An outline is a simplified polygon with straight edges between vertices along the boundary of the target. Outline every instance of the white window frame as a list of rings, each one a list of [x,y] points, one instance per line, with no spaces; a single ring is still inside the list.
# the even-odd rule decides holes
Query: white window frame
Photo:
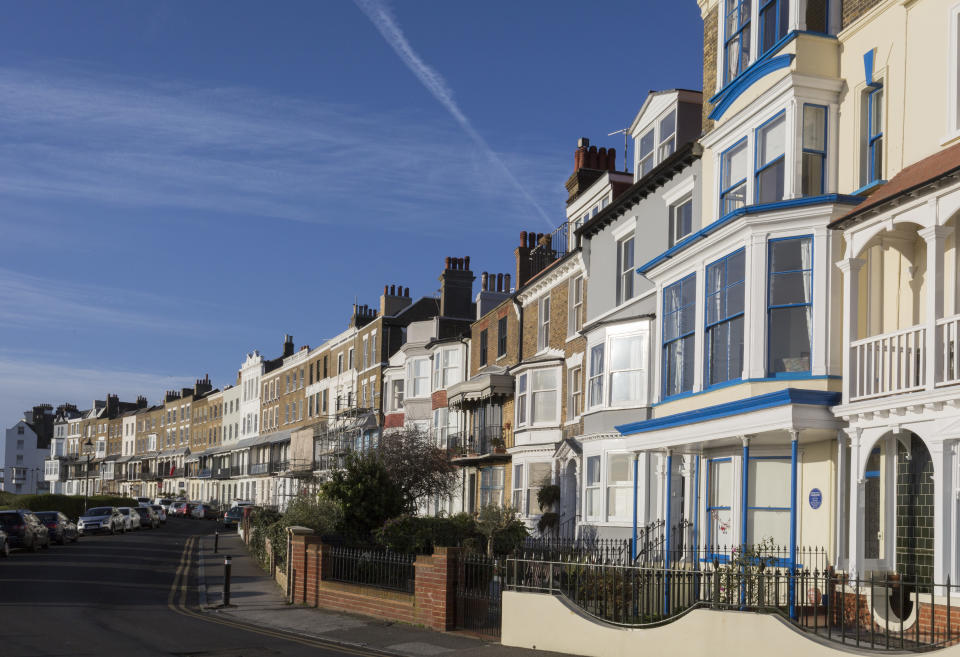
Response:
[[[583,367],[581,363],[568,368],[567,373],[567,421],[574,421],[582,415],[584,409],[583,404]]]
[[[537,341],[538,351],[543,351],[549,347],[551,306],[550,301],[551,296],[549,293],[538,299],[537,334]]]
[[[658,141],[656,137],[656,121],[655,124],[635,138],[635,172],[638,179],[650,172],[643,172],[643,166],[647,161],[651,161],[650,170],[656,166],[656,160]],[[652,141],[650,152],[646,156],[641,156],[641,142],[646,136],[650,136]]]
[[[593,454],[584,456],[584,485],[583,512],[585,520],[592,522],[601,522],[604,517],[603,480],[603,467],[601,454]],[[590,509],[590,505],[587,500],[592,493],[596,496],[594,508],[594,513],[589,513]],[[590,480],[591,472],[591,463],[596,463],[596,481]]]
[[[434,391],[444,389],[457,383],[462,380],[461,365],[461,351],[459,347],[448,347],[437,350],[433,355],[433,366],[432,383]],[[445,363],[444,358],[449,358],[449,362]]]
[[[541,489],[540,480],[535,480],[531,473],[532,468],[536,466],[546,466],[548,473],[547,478],[552,484],[553,480],[553,461],[539,461],[527,461],[523,463],[525,483],[523,491],[524,495],[524,506],[523,513],[529,518],[535,518],[540,517],[543,513],[537,500],[537,494]]]
[[[569,303],[568,316],[568,328],[567,332],[568,338],[575,337],[582,328],[583,322],[584,292],[584,276],[580,274],[570,279],[568,294]]]
[[[603,485],[603,517],[608,524],[627,524],[631,521],[632,507],[631,499],[633,488],[633,454],[629,452],[610,451],[605,453],[602,462],[603,466],[601,474]],[[610,469],[614,458],[620,458],[626,457],[628,478],[624,481],[613,483],[610,476]],[[612,491],[625,492],[627,499],[624,515],[612,516],[610,509],[610,495]]]
[[[636,281],[635,277],[636,255],[635,233],[631,232],[627,234],[619,237],[616,242],[617,254],[616,259],[617,271],[616,294],[617,307],[633,299],[636,295]],[[628,242],[630,243],[630,264],[625,266],[624,250]],[[630,294],[626,297],[626,283],[629,279]]]
[[[634,407],[646,405],[649,395],[647,381],[649,374],[649,360],[647,356],[649,351],[648,336],[646,332],[631,331],[627,332],[608,333],[606,337],[605,358],[605,371],[604,400],[609,407]],[[635,339],[639,340],[640,363],[638,368],[614,369],[611,356],[612,352],[612,342],[616,340],[628,340]],[[640,376],[640,389],[637,399],[619,403],[613,403],[614,374],[628,372],[638,372]]]
[[[657,127],[657,164],[661,163],[671,155],[676,152],[677,146],[677,107],[673,106],[658,118],[656,123]],[[672,113],[673,117],[673,131],[665,135],[662,133],[663,123]],[[669,151],[664,155],[665,147],[670,142]]]
[[[513,463],[512,487],[511,504],[515,511],[520,512],[523,506],[524,492],[524,478],[525,468],[523,463]]]
[[[602,408],[605,404],[605,374],[606,344],[604,340],[590,345],[587,352],[588,359],[587,382],[587,409],[591,409]],[[599,385],[599,391],[597,395],[594,395],[595,384]],[[599,370],[595,367],[597,359],[600,361]]]
[[[945,143],[960,137],[960,2],[949,10],[948,30],[949,34],[948,41],[949,45],[947,70],[948,76],[948,109],[947,124],[948,128]]]
[[[430,365],[429,358],[425,357],[421,357],[408,360],[406,370],[406,381],[405,390],[408,394],[408,398],[420,398],[429,396],[430,392]],[[418,389],[417,382],[423,380],[422,389],[422,394],[418,394]],[[417,366],[424,366],[424,371],[417,376],[416,371]]]
[[[669,206],[669,228],[670,232],[669,241],[669,246],[673,246],[688,236],[693,233],[693,197],[692,194],[683,197]],[[678,229],[678,225],[677,214],[680,208],[689,204],[690,206],[690,223],[689,230],[681,234]]]

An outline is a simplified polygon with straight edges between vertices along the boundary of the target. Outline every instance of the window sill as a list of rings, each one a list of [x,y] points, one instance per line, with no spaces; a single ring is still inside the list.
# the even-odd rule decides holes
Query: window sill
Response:
[[[887,183],[887,180],[883,179],[877,179],[879,180],[872,181],[868,183],[853,193],[854,196],[867,196],[874,191],[880,186]]]

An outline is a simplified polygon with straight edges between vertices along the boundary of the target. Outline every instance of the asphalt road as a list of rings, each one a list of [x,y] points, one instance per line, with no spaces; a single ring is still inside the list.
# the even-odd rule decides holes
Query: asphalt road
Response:
[[[0,655],[7,657],[62,656],[114,656],[241,657],[310,655],[315,656],[370,655],[375,653],[238,625],[198,612],[196,569],[196,537],[214,532],[213,522],[173,519],[158,530],[143,530],[115,536],[84,536],[75,544],[52,547],[34,554],[22,551],[12,552],[10,559],[0,559]]]

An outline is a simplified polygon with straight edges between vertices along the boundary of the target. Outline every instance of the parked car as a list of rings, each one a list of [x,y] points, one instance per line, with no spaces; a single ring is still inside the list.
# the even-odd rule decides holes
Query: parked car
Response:
[[[186,514],[185,509],[187,503],[185,502],[178,501],[172,503],[168,509],[168,516],[178,517],[182,517]]]
[[[22,510],[0,511],[0,527],[6,534],[10,548],[24,548],[34,552],[41,548],[50,548],[50,536],[47,528],[30,510],[20,509]]]
[[[215,520],[219,515],[216,509],[214,509],[210,504],[197,504],[192,510],[191,514],[194,519],[208,519]]]
[[[118,511],[116,507],[94,507],[86,511],[79,519],[77,524],[78,530],[81,535],[99,532],[106,532],[112,534],[118,532],[124,532],[126,526],[123,515]]]
[[[134,510],[139,518],[139,523],[141,528],[155,529],[159,527],[160,524],[159,517],[155,511],[149,506],[140,506],[134,509]]]
[[[163,507],[165,511],[168,511],[170,506],[175,502],[172,498],[165,498],[157,497],[152,500],[152,505],[159,505]]]
[[[4,558],[8,557],[10,552],[10,548],[7,537],[6,533],[0,528],[0,557]]]
[[[243,508],[238,506],[230,509],[223,514],[222,523],[224,527],[235,527],[242,521],[243,515]]]
[[[139,497],[135,498],[139,505],[148,505],[152,503],[152,502],[151,498],[147,497]]]
[[[66,515],[58,511],[42,511],[34,513],[37,517],[47,528],[50,536],[50,540],[60,545],[64,545],[68,541],[73,542],[77,542],[79,534],[76,523],[72,522]]]
[[[149,507],[157,513],[160,524],[165,524],[167,520],[167,515],[164,506],[159,504],[155,504]]]
[[[141,528],[139,515],[134,510],[132,507],[119,507],[116,509],[120,512],[124,519],[125,526],[123,531],[130,531]]]

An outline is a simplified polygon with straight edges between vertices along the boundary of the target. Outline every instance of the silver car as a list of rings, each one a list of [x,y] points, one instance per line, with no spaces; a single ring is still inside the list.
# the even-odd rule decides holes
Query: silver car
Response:
[[[141,524],[139,514],[130,507],[118,507],[117,509],[123,517],[125,526],[124,531],[140,530]]]
[[[116,507],[96,507],[87,510],[79,518],[77,524],[78,533],[81,535],[88,535],[92,533],[103,532],[113,534],[126,531],[126,526],[122,515]]]

